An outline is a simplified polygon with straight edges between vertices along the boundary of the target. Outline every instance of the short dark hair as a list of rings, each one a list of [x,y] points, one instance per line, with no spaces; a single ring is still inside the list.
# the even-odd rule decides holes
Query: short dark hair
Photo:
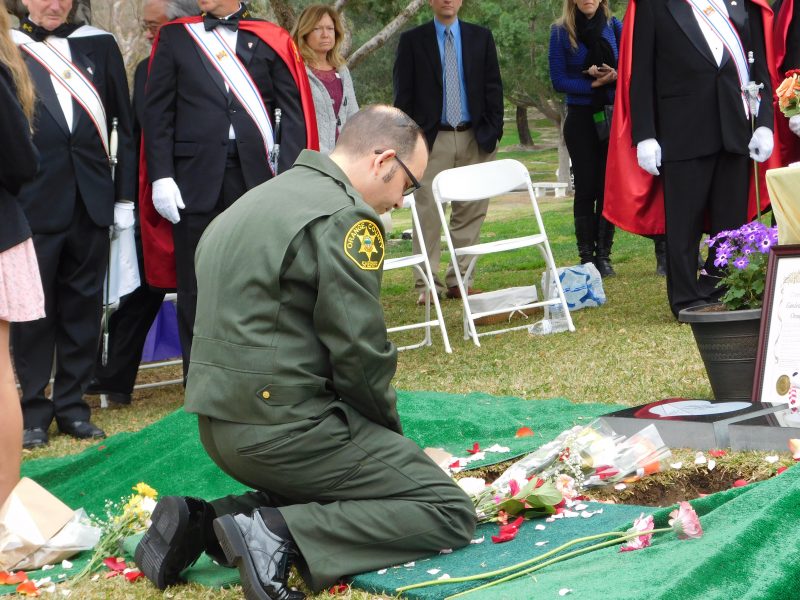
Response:
[[[376,104],[364,107],[348,119],[341,131],[336,144],[336,150],[351,156],[360,156],[372,154],[375,150],[393,148],[400,157],[408,157],[412,155],[418,143],[419,139],[423,137],[423,132],[417,123],[402,111],[392,106]]]

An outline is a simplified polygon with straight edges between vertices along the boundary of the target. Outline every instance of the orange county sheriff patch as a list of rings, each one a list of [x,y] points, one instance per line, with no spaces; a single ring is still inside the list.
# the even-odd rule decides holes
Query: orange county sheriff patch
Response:
[[[377,270],[381,268],[385,251],[383,238],[378,226],[372,220],[361,220],[351,227],[345,237],[344,244],[345,253],[358,267],[364,270]]]

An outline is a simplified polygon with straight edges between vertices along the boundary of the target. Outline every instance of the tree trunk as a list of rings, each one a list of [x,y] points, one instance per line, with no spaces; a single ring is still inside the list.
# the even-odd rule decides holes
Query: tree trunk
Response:
[[[559,182],[568,184],[570,192],[574,191],[573,181],[571,176],[570,159],[563,133],[563,125],[564,121],[562,117],[558,124],[559,133],[558,152],[559,163],[558,172],[558,178]]]
[[[295,12],[287,0],[269,0],[269,3],[274,13],[277,24],[289,31],[294,27],[297,17]]]
[[[516,105],[516,123],[520,141],[520,145],[525,146],[534,146],[529,127],[527,110],[527,106],[520,105]]]
[[[407,6],[391,21],[379,32],[349,56],[347,62],[348,69],[352,70],[370,54],[382,47],[392,35],[400,29],[426,4],[426,0],[411,0]]]

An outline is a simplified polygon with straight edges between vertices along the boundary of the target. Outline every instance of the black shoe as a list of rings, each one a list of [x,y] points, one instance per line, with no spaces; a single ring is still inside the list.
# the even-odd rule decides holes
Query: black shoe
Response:
[[[98,380],[93,378],[90,382],[84,393],[84,394],[89,395],[98,395],[103,393],[107,393],[107,391],[103,385]]]
[[[79,439],[97,438],[98,439],[107,437],[104,431],[88,421],[72,421],[74,422],[60,423],[58,425],[59,430],[63,433]]]
[[[246,600],[304,600],[305,594],[288,588],[287,583],[290,567],[299,554],[293,542],[282,538],[272,532],[266,525],[260,513],[257,509],[251,516],[242,515],[225,515],[215,520],[213,526],[228,563],[238,568]]]
[[[194,564],[206,549],[205,534],[206,522],[210,525],[215,513],[211,505],[201,499],[176,496],[166,496],[159,501],[151,516],[151,525],[139,543],[135,551],[135,562],[144,575],[158,588],[162,590],[169,586],[182,581],[179,573]]]
[[[44,446],[49,443],[49,438],[46,430],[38,427],[24,429],[22,447],[25,449],[32,449]]]

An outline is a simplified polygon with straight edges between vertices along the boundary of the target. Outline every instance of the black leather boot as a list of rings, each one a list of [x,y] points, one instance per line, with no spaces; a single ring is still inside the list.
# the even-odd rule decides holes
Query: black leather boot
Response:
[[[575,225],[575,232],[580,263],[583,264],[594,262],[596,232],[596,220],[594,216],[585,216],[575,217],[574,221]]]
[[[655,257],[656,257],[656,274],[665,278],[667,274],[666,259],[666,241],[664,235],[653,236]]]
[[[597,237],[597,247],[595,264],[601,277],[610,277],[616,274],[611,264],[610,257],[615,230],[615,226],[604,218],[600,216],[598,220]]]
[[[203,500],[197,498],[174,496],[166,496],[159,501],[151,517],[152,523],[135,550],[135,562],[144,575],[159,589],[181,582],[180,573],[195,562],[205,550],[215,559],[224,560],[222,551],[217,542],[213,529],[213,521],[216,515],[212,506]]]

